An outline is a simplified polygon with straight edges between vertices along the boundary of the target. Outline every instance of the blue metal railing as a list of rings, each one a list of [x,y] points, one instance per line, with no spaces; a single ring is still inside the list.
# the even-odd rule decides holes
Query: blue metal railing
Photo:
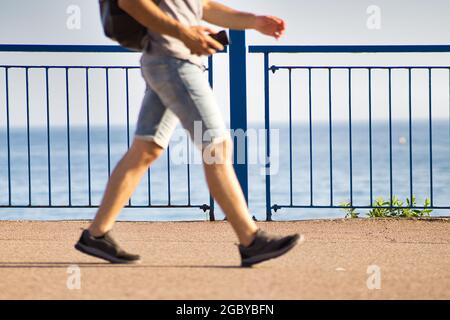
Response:
[[[117,129],[111,125],[111,97],[110,78],[112,72],[122,70],[124,79],[126,142],[126,147],[130,148],[130,75],[134,70],[138,70],[139,66],[111,65],[66,65],[62,66],[52,65],[34,65],[13,64],[0,66],[0,71],[3,71],[5,87],[5,104],[2,108],[6,116],[5,124],[6,156],[6,190],[1,190],[2,194],[7,194],[7,199],[5,203],[0,203],[0,208],[96,208],[100,203],[93,200],[93,185],[92,176],[99,167],[93,168],[93,158],[99,159],[98,152],[92,149],[92,140],[99,132],[100,128],[94,128],[91,123],[91,95],[94,88],[91,82],[92,73],[98,71],[104,71],[104,80],[106,104],[106,129],[106,147],[106,156],[107,176],[111,175],[112,163],[112,139],[118,139]],[[11,92],[18,83],[11,81],[11,73],[23,72],[25,77],[25,99],[26,183],[26,202],[23,197],[19,203],[13,201],[13,189],[14,175],[12,154],[13,150],[12,140],[22,140],[22,131],[11,127]],[[147,203],[133,204],[131,198],[126,207],[131,208],[198,208],[204,211],[208,211],[210,219],[214,220],[214,201],[209,195],[209,203],[196,203],[192,201],[191,175],[192,168],[189,159],[185,165],[187,191],[185,204],[181,204],[172,202],[171,175],[170,145],[167,150],[166,172],[167,176],[167,203],[163,204],[152,203],[151,190],[151,172],[149,168],[147,175]],[[0,45],[0,52],[17,52],[88,53],[126,53],[131,51],[116,46],[68,45]],[[45,125],[44,132],[31,128],[30,112],[31,108],[30,89],[30,72],[39,72],[44,78],[44,88],[40,95],[45,96]],[[84,86],[85,98],[85,120],[84,129],[76,128],[72,125],[70,105],[71,101],[70,89],[71,85],[71,72],[81,71],[85,78],[81,81]],[[59,128],[51,122],[50,80],[50,72],[63,71],[63,80],[65,112],[65,128]],[[61,168],[56,165],[53,160],[57,152],[61,161],[61,147],[54,151],[52,147],[52,140],[65,141],[65,154],[67,171],[65,193],[67,201],[55,201],[53,180],[61,175]],[[40,171],[47,171],[46,181],[39,180],[44,184],[35,188],[32,180],[33,172],[32,159],[33,135],[40,138],[39,145],[44,148],[46,156],[41,165]],[[83,157],[86,162],[87,188],[83,201],[74,202],[74,197],[81,198],[80,192],[74,192],[73,162],[81,162]],[[77,152],[71,145],[75,139],[71,135],[80,137],[84,135],[86,142],[87,153],[81,156],[72,154]],[[208,58],[208,78],[211,85],[213,81],[213,57]],[[189,155],[191,142],[187,138],[187,148]],[[40,195],[39,203],[34,202],[33,197]],[[46,203],[42,203],[42,196],[46,193]],[[24,172],[20,172],[18,180],[23,178]],[[104,184],[100,184],[98,189],[103,188]],[[58,131],[56,135],[51,131]]]
[[[390,201],[396,195],[395,183],[398,173],[394,167],[399,152],[393,142],[397,124],[393,121],[394,101],[393,77],[400,71],[406,72],[408,100],[408,114],[405,128],[408,141],[405,160],[407,164],[401,173],[407,177],[401,182],[407,187],[409,199],[427,189],[432,209],[450,209],[450,203],[436,203],[436,177],[440,178],[440,184],[450,185],[450,173],[436,165],[435,159],[442,161],[442,154],[450,150],[450,146],[434,145],[436,124],[433,120],[433,93],[435,89],[432,75],[439,70],[450,71],[450,66],[357,65],[353,66],[319,65],[307,66],[292,64],[270,65],[270,54],[301,53],[351,54],[356,53],[450,53],[450,46],[249,46],[249,52],[264,54],[264,123],[266,143],[265,153],[269,160],[273,151],[271,111],[271,93],[270,80],[274,81],[279,74],[286,74],[288,87],[287,137],[281,140],[282,150],[287,156],[287,163],[281,169],[287,171],[288,181],[287,199],[276,200],[277,177],[270,174],[271,162],[266,162],[265,189],[266,220],[272,220],[272,212],[284,208],[323,208],[340,209],[348,206],[338,203],[338,199],[350,201],[350,208],[370,209],[374,207],[374,200],[379,194],[375,186],[380,183],[388,192]],[[1,203],[0,208],[86,208],[97,207],[98,203],[93,198],[94,189],[102,190],[103,186],[94,186],[93,176],[99,169],[97,163],[103,155],[102,150],[95,150],[92,142],[99,134],[91,123],[96,119],[91,118],[91,98],[94,87],[90,80],[93,72],[104,71],[106,119],[106,148],[105,152],[107,176],[111,171],[114,153],[111,147],[119,135],[111,123],[111,94],[112,72],[122,70],[124,79],[126,147],[130,148],[130,76],[139,66],[68,65],[63,66],[47,65],[20,65],[0,65],[4,75],[6,128],[6,183],[0,185],[7,195],[6,203]],[[73,190],[80,184],[73,181],[77,178],[71,169],[80,160],[73,142],[83,133],[73,128],[70,110],[71,96],[69,88],[71,84],[71,72],[82,72],[86,100],[84,109],[86,121],[83,131],[86,138],[87,153],[82,155],[86,162],[87,183],[86,198],[80,202],[80,192]],[[166,161],[167,203],[157,204],[152,201],[151,184],[151,170],[147,174],[147,203],[134,204],[130,199],[127,208],[199,208],[210,213],[210,219],[214,220],[214,203],[210,195],[208,201],[200,203],[192,202],[191,163],[187,163],[185,169],[186,174],[187,200],[184,204],[173,204],[174,189],[171,182],[173,175],[170,163],[171,151],[169,146]],[[88,46],[0,45],[0,52],[32,52],[125,53],[129,51],[116,46]],[[39,70],[44,78],[45,116],[46,126],[42,133],[30,127],[32,104],[29,88],[31,72]],[[15,134],[17,129],[11,127],[11,95],[18,83],[10,80],[16,69],[23,71],[25,86],[25,134]],[[62,71],[62,88],[66,91],[64,96],[65,118],[64,128],[54,129],[51,124],[50,73],[56,70]],[[428,93],[426,106],[427,117],[417,134],[416,120],[413,116],[414,81],[416,72],[425,72]],[[355,103],[352,98],[357,93],[355,77],[361,72],[365,72],[367,83],[367,128],[363,128],[355,119]],[[320,87],[320,93],[328,96],[326,113],[329,117],[324,125],[313,122],[315,98],[314,93],[314,82],[322,69],[326,74],[326,80]],[[15,181],[26,188],[26,203],[13,201],[15,171],[13,164],[16,160],[11,156],[15,145],[22,145],[25,150],[16,150],[26,162],[24,169],[26,178]],[[375,93],[375,77],[380,77],[380,71],[387,82],[386,102],[388,115],[382,124],[373,119],[376,99],[383,95]],[[333,119],[334,111],[338,109],[337,102],[333,97],[333,88],[345,82],[348,96],[345,108],[348,115],[344,125]],[[232,124],[242,127],[247,115],[240,111],[245,104],[245,90],[240,86],[233,86],[234,92],[241,96],[233,100],[236,111],[232,117]],[[306,93],[306,106],[307,122],[305,127],[296,127],[295,114],[300,108],[295,106],[295,94],[299,91]],[[56,201],[54,180],[64,174],[67,182],[65,190],[58,192],[67,196],[67,202]],[[426,171],[429,180],[416,182],[416,167],[414,150],[418,150],[422,159],[420,170]],[[33,165],[34,161],[41,165],[40,170],[48,174],[43,184],[35,187]],[[383,134],[387,134],[387,156],[381,157],[375,141]],[[358,175],[354,172],[360,170],[361,146],[367,147],[367,172]],[[33,150],[35,140],[40,140],[39,146],[45,150],[45,159],[34,160]],[[305,156],[304,180],[296,178],[299,154]],[[237,167],[241,182],[247,183],[248,166],[245,162]],[[47,195],[46,204],[33,202],[36,193]],[[380,178],[379,169],[380,164],[385,165],[389,176],[384,180]],[[52,141],[65,142],[65,150],[51,148]],[[209,58],[208,78],[211,84],[213,77],[212,58]],[[55,157],[67,164],[67,172],[63,172],[56,162]],[[362,188],[369,189],[363,202],[357,202]],[[327,138],[329,142],[315,143],[320,134]],[[303,73],[304,81],[299,85],[294,78]],[[305,132],[308,138],[302,141],[298,131]],[[345,179],[349,190],[339,190]],[[346,170],[336,170],[337,165],[345,163]],[[360,182],[361,175],[367,175],[367,184]],[[235,66],[240,64],[239,54],[235,54]],[[411,203],[410,208],[420,209],[425,207]],[[344,76],[343,81],[334,80],[341,72]],[[368,143],[361,142],[361,135],[367,135]],[[320,196],[315,190],[318,183],[322,189]],[[306,196],[304,200],[298,201],[298,194]],[[319,126],[324,126],[318,135],[316,130]],[[414,138],[424,140],[416,145]],[[306,147],[305,153],[300,152],[299,147]],[[328,199],[323,199],[323,193],[328,193]],[[297,188],[300,180],[306,183]],[[239,78],[241,73],[237,72],[234,78]],[[328,174],[317,177],[318,172]],[[316,154],[321,155],[320,159],[316,161]]]
[[[428,191],[431,209],[450,209],[450,201],[436,205],[434,191],[435,187],[433,177],[437,174],[433,165],[433,156],[439,151],[433,150],[433,118],[432,114],[433,98],[433,70],[448,70],[450,80],[450,65],[440,66],[404,66],[400,65],[384,66],[312,66],[290,65],[270,65],[270,54],[301,53],[341,53],[345,54],[364,53],[450,53],[450,45],[426,45],[420,46],[400,45],[398,46],[250,46],[249,53],[262,53],[264,57],[264,125],[266,132],[265,150],[267,159],[271,159],[271,110],[270,99],[271,95],[270,82],[278,71],[287,71],[288,95],[288,146],[282,150],[289,154],[288,168],[289,182],[288,199],[281,203],[272,200],[274,191],[272,184],[273,177],[270,173],[271,161],[266,162],[265,188],[266,204],[266,220],[272,220],[272,212],[284,208],[352,208],[369,209],[374,208],[374,166],[375,162],[373,141],[374,137],[373,104],[373,73],[383,70],[387,71],[388,91],[387,95],[388,113],[387,121],[388,141],[388,166],[389,176],[387,186],[389,193],[387,208],[395,208],[392,201],[394,197],[394,179],[398,173],[394,172],[393,121],[392,81],[393,73],[403,69],[407,72],[408,104],[407,130],[408,134],[408,171],[406,169],[409,200],[414,198],[413,136],[412,93],[413,71],[422,70],[427,72],[428,99],[426,108],[428,113],[426,123],[428,127],[424,132],[429,136],[422,146],[427,145],[428,167]],[[362,70],[366,72],[368,97],[368,159],[369,165],[368,180],[369,194],[364,203],[355,203],[354,152],[355,122],[352,118],[353,74]],[[328,159],[319,159],[328,162],[328,202],[316,203],[314,196],[315,175],[314,147],[313,138],[316,125],[313,121],[313,106],[312,79],[318,70],[326,70],[328,79],[321,89],[321,94],[328,94],[328,122],[324,131],[328,138]],[[333,73],[340,71],[346,72],[348,97],[347,106],[347,133],[346,152],[348,152],[348,184],[347,203],[336,204],[334,185],[335,179],[334,172],[336,147],[334,141],[335,122],[333,118],[333,101],[332,97],[333,81]],[[304,184],[299,188],[295,188],[293,168],[295,153],[293,149],[294,138],[293,129],[295,125],[293,119],[293,72],[306,72],[306,79],[303,86],[298,85],[298,90],[307,91],[308,124],[305,129],[309,138],[306,140],[309,166],[308,171],[309,186],[305,188]],[[294,194],[309,188],[309,198],[302,203],[295,202]],[[450,185],[450,173],[448,168],[438,173],[445,175],[447,185]],[[450,144],[439,150],[441,156],[450,150]],[[410,203],[408,208],[421,209],[428,207]],[[442,99],[447,99],[450,111],[450,97],[443,95]],[[449,115],[449,134],[450,132],[450,113]],[[449,193],[448,187],[443,192]],[[326,170],[323,166],[319,170]],[[364,132],[359,130],[360,135]]]

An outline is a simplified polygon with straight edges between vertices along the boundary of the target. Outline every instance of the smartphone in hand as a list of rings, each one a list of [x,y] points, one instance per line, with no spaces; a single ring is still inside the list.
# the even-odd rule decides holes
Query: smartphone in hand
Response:
[[[225,30],[223,30],[215,34],[209,34],[210,38],[211,37],[220,43],[225,47],[225,46],[229,45],[229,41],[227,33]]]

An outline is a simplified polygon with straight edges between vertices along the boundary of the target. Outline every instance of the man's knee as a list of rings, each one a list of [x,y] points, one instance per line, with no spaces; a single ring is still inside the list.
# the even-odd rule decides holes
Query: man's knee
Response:
[[[208,165],[216,165],[231,164],[233,146],[232,142],[230,138],[227,137],[220,141],[211,143],[203,148],[203,162]]]
[[[149,141],[137,139],[135,139],[132,146],[131,150],[133,151],[133,154],[136,154],[139,160],[139,163],[147,166],[160,157],[164,151],[164,149],[153,141]]]

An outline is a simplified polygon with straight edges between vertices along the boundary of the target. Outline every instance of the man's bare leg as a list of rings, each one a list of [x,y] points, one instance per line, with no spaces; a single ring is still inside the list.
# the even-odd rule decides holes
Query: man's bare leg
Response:
[[[92,236],[100,236],[111,230],[116,219],[121,210],[129,199],[149,166],[154,161],[163,153],[163,149],[155,143],[138,139],[134,139],[132,146],[119,162],[113,171],[108,183],[99,209],[94,220],[88,229]]]
[[[257,228],[255,223],[250,216],[245,198],[231,162],[232,150],[232,143],[228,138],[223,142],[206,147],[204,151],[204,167],[206,179],[211,193],[226,215],[228,220],[231,224],[238,237],[241,245],[248,246],[253,241]],[[214,161],[205,160],[205,156],[209,156]]]
[[[292,249],[296,245],[299,238],[299,234],[294,234],[282,237],[275,236],[258,229],[253,220],[251,219],[245,199],[231,163],[232,145],[231,141],[228,139],[220,143],[212,144],[205,148],[203,157],[205,173],[206,177],[211,193],[227,216],[228,220],[231,224],[238,237],[240,242],[239,251],[241,258],[241,266],[246,267],[282,256]]]

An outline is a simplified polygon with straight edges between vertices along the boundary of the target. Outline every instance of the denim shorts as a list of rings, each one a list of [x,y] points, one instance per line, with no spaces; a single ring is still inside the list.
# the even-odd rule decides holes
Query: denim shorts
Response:
[[[167,147],[174,130],[179,121],[188,132],[195,144],[200,148],[229,138],[229,133],[226,128],[216,100],[202,68],[190,62],[172,57],[151,55],[144,53],[141,59],[141,71],[147,85],[146,91],[139,114],[135,135],[136,138],[154,142],[163,148]]]

